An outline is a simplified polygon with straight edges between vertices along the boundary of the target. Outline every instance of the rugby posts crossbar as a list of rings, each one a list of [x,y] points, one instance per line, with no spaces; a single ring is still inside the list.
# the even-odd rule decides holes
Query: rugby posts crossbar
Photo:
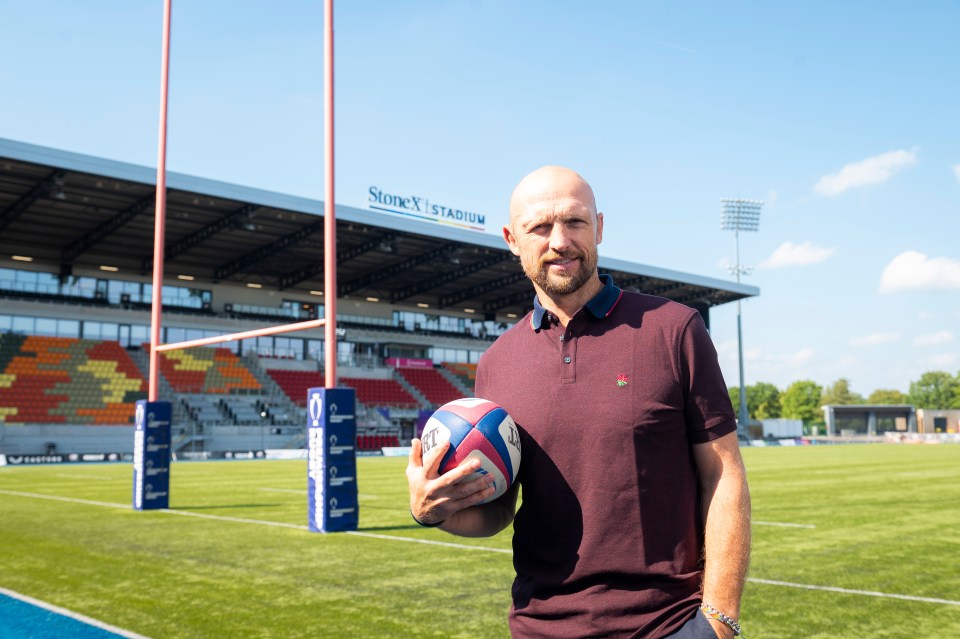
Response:
[[[177,350],[234,341],[263,336],[322,327],[328,324],[326,318],[308,321],[240,332],[200,339],[164,344],[154,347],[152,351],[159,352]]]

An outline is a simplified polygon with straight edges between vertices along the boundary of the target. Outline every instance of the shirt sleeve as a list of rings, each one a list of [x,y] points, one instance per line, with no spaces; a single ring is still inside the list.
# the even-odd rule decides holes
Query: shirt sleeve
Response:
[[[736,430],[736,418],[725,382],[719,364],[716,350],[699,313],[694,313],[681,333],[679,354],[684,392],[684,411],[686,427],[689,439],[693,444],[709,442]]]

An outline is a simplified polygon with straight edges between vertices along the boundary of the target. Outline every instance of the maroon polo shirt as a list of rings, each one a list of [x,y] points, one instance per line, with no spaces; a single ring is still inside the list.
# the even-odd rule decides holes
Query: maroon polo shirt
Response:
[[[522,488],[522,502],[515,517],[513,542],[515,570],[510,626],[513,637],[586,638],[664,637],[677,629],[696,612],[701,596],[703,524],[699,504],[699,488],[690,445],[708,442],[736,430],[735,416],[711,340],[696,310],[662,298],[622,291],[605,275],[603,289],[564,326],[536,300],[534,310],[499,338],[481,358],[477,373],[476,394],[504,406],[520,427],[522,458],[518,479]]]

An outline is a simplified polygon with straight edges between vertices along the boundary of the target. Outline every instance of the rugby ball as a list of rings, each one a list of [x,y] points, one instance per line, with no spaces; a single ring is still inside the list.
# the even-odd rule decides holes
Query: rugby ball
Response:
[[[486,475],[494,476],[495,494],[483,502],[491,501],[503,495],[516,479],[521,459],[521,447],[518,428],[506,410],[491,401],[478,398],[463,398],[445,404],[436,410],[426,422],[421,437],[424,455],[430,450],[446,441],[451,445],[441,460],[439,468],[440,474],[448,472],[466,460],[475,458],[481,461],[479,470],[460,481],[470,481]]]

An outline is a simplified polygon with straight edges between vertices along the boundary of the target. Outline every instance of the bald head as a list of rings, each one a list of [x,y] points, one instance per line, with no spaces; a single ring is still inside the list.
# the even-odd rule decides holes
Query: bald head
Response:
[[[514,189],[510,203],[510,220],[503,230],[504,238],[511,251],[520,258],[521,266],[536,288],[541,301],[563,317],[571,316],[602,287],[597,274],[597,246],[602,239],[603,217],[597,210],[593,190],[581,176],[569,169],[557,166],[545,166],[524,177]]]
[[[534,171],[523,178],[514,189],[510,202],[510,222],[513,226],[519,216],[550,202],[573,201],[589,209],[595,218],[597,213],[595,198],[592,188],[580,175],[568,168],[557,166],[545,166]]]

